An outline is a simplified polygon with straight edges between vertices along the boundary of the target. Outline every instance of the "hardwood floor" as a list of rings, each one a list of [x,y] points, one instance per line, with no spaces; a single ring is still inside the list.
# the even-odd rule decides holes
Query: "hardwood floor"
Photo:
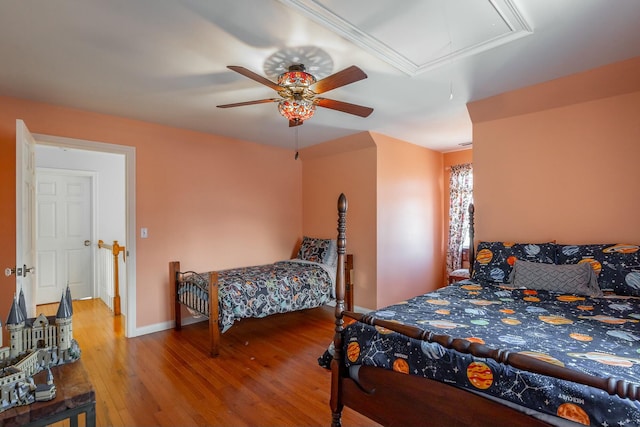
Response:
[[[257,319],[246,319],[238,322],[222,336],[222,347],[218,358],[208,357],[208,336],[205,322],[184,327],[180,332],[169,330],[133,338],[124,338],[124,316],[114,317],[99,299],[74,301],[73,330],[82,352],[81,357],[96,391],[97,426],[311,426],[330,425],[331,415],[328,403],[330,394],[330,372],[317,365],[317,360],[333,337],[333,308],[326,307]],[[344,426],[376,426],[375,422],[345,407],[342,420]],[[38,313],[55,314],[58,304],[38,306]]]

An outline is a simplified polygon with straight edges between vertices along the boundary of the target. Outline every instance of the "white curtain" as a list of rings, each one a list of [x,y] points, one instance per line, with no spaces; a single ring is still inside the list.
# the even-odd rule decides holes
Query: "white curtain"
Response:
[[[451,167],[450,176],[449,236],[447,258],[447,273],[462,268],[462,254],[463,244],[469,232],[469,206],[473,199],[473,175],[472,164],[468,163],[466,164],[455,165]],[[468,243],[473,246],[473,241]]]

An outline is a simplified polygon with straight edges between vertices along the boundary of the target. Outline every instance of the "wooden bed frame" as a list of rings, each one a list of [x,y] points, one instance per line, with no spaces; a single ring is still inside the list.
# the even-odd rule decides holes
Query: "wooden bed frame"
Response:
[[[344,406],[348,407],[385,426],[488,426],[550,426],[546,422],[474,393],[430,379],[400,373],[382,368],[366,366],[347,368],[344,361],[343,342],[344,318],[346,317],[372,325],[378,325],[419,340],[437,343],[448,349],[452,349],[481,358],[489,358],[516,368],[591,386],[620,397],[635,400],[640,400],[640,386],[622,380],[596,377],[541,361],[524,355],[490,347],[418,328],[378,319],[365,315],[345,310],[344,299],[345,291],[343,271],[344,256],[346,248],[346,223],[347,199],[342,193],[338,200],[338,258],[336,287],[335,329],[334,342],[335,351],[331,366],[331,390],[330,407],[332,414],[332,427],[341,426],[341,413]]]
[[[213,358],[219,355],[221,337],[221,333],[218,324],[219,315],[218,296],[218,271],[209,272],[209,280],[208,305],[210,312],[208,316],[208,326],[210,338],[210,354]],[[169,281],[174,302],[175,318],[175,330],[180,331],[183,325],[181,303],[178,297],[178,291],[183,277],[187,274],[197,274],[193,272],[181,272],[179,261],[173,261],[169,263]],[[348,254],[343,259],[340,271],[342,272],[344,292],[342,297],[343,303],[349,310],[353,310],[353,302],[354,286],[352,282],[353,258],[353,254]]]

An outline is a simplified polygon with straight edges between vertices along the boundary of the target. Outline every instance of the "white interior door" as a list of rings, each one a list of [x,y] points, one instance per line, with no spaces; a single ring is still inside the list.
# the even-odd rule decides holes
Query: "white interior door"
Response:
[[[73,299],[93,297],[92,240],[92,175],[70,171],[46,171],[38,170],[37,177],[36,208],[36,240],[38,273],[36,291],[36,304],[45,304],[59,301],[68,283]]]
[[[35,244],[34,222],[35,204],[35,140],[22,120],[17,119],[16,124],[16,274],[16,292],[24,291],[27,314],[30,318],[35,316],[36,309],[35,290]]]

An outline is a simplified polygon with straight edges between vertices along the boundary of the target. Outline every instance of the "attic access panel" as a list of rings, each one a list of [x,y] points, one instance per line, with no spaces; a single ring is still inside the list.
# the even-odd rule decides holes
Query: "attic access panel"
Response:
[[[399,2],[391,2],[384,0],[279,0],[283,3],[297,10],[332,31],[341,35],[389,64],[410,75],[416,75],[458,58],[475,54],[533,33],[531,28],[511,0],[415,0]]]

